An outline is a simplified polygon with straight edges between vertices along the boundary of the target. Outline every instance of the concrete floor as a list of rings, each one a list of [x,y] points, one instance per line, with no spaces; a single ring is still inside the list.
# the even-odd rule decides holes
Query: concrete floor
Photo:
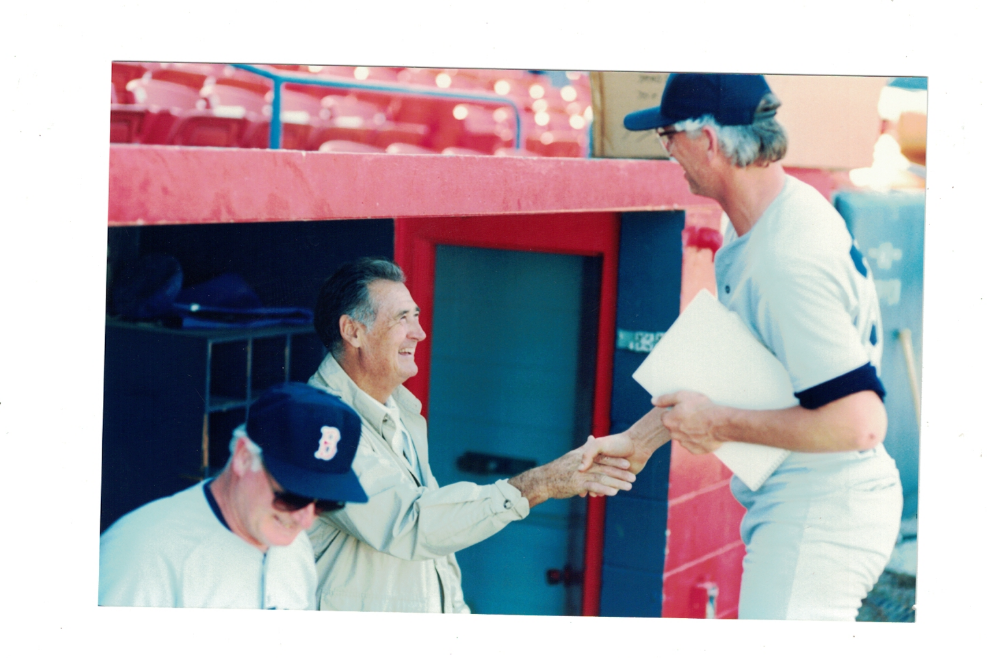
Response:
[[[858,614],[857,621],[915,622],[915,593],[917,558],[917,518],[903,519],[898,543],[895,548],[888,566],[873,589],[864,601]]]

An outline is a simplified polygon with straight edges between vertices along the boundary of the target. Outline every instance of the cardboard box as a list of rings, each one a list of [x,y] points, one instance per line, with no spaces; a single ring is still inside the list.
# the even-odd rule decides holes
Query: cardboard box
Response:
[[[788,152],[782,163],[788,167],[846,170],[872,166],[874,146],[880,134],[880,118],[876,109],[881,90],[889,82],[887,77],[767,75],[768,84],[783,103],[776,117],[788,132]],[[592,72],[593,106],[593,157],[668,158],[652,131],[629,132],[623,128],[622,119],[627,113],[659,104],[668,74],[652,72]]]
[[[590,73],[593,103],[593,157],[644,158],[669,158],[652,131],[627,131],[623,126],[623,117],[630,112],[658,105],[667,79],[668,73],[594,71]]]

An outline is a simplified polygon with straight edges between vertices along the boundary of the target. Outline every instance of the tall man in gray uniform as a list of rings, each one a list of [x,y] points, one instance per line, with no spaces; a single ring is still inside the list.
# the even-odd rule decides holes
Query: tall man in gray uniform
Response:
[[[885,391],[878,377],[882,345],[880,313],[872,275],[839,214],[816,190],[786,174],[779,162],[787,150],[786,133],[773,117],[780,104],[761,75],[671,74],[659,106],[626,115],[624,123],[629,130],[654,130],[668,152],[682,167],[691,192],[717,200],[730,220],[723,245],[714,258],[718,296],[787,369],[800,405],[777,411],[747,411],[715,405],[700,393],[683,391],[654,399],[655,409],[624,433],[598,440],[596,450],[629,457],[636,473],[668,435],[694,454],[710,453],[727,440],[774,446],[793,452],[757,492],[733,477],[731,492],[747,510],[740,529],[746,547],[739,610],[740,618],[852,620],[889,560],[899,528],[902,499],[899,473],[883,446],[887,423],[883,400]]]
[[[402,384],[416,373],[415,348],[426,336],[419,323],[419,310],[405,284],[402,270],[390,261],[366,259],[344,264],[321,288],[315,311],[315,327],[330,352],[308,383],[342,397],[363,419],[362,437],[352,466],[369,498],[369,503],[318,516],[309,533],[316,556],[319,583],[318,602],[320,609],[340,610],[469,613],[463,597],[460,571],[453,553],[489,537],[513,521],[526,518],[530,508],[551,498],[565,498],[580,494],[612,495],[629,489],[634,478],[625,459],[601,457],[581,473],[582,450],[575,450],[552,462],[487,486],[463,481],[440,487],[430,471],[425,419],[420,414],[421,404]]]

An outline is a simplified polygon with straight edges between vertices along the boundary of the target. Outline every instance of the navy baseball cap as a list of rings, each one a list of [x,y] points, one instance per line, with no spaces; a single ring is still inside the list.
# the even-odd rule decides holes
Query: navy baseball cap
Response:
[[[361,433],[361,420],[357,413],[338,397],[303,383],[291,382],[268,388],[250,408],[246,428],[247,436],[262,449],[262,459],[269,472],[287,492],[315,499],[362,503],[369,499],[351,468]]]
[[[667,79],[660,105],[628,114],[624,118],[624,128],[635,131],[655,129],[671,125],[683,120],[698,118],[709,113],[721,126],[749,125],[754,122],[756,108],[764,96],[771,91],[763,75],[730,74],[673,73]],[[761,115],[767,117],[775,113]]]

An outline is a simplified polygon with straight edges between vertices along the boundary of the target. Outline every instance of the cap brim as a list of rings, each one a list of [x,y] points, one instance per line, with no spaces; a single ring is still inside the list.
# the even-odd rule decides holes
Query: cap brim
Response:
[[[623,124],[626,129],[632,131],[650,130],[670,125],[676,122],[661,114],[661,105],[627,114],[624,118]]]
[[[369,499],[352,469],[348,469],[345,473],[319,473],[304,469],[264,455],[265,466],[285,491],[301,496],[324,500],[331,500],[354,503],[366,503]]]

